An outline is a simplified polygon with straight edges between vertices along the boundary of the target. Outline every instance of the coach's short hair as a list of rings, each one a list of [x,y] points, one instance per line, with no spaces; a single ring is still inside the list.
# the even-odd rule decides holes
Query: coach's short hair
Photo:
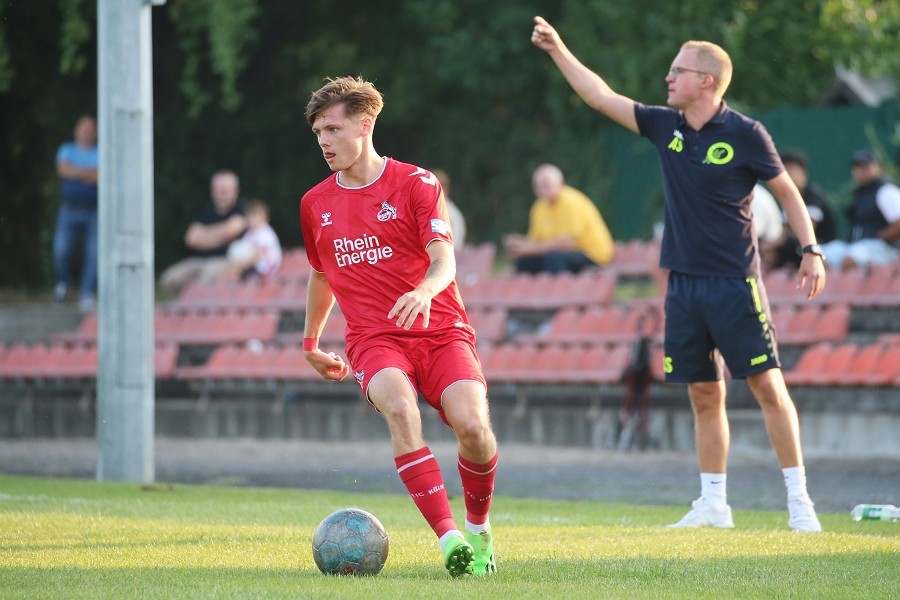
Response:
[[[383,107],[383,99],[381,94],[371,82],[366,81],[360,77],[345,76],[337,78],[327,78],[328,83],[312,94],[304,113],[311,127],[318,114],[331,107],[340,104],[344,105],[347,116],[355,116],[362,114],[375,118],[379,115]]]
[[[684,43],[680,49],[685,50],[695,50],[697,59],[697,69],[713,76],[716,92],[723,96],[731,81],[733,68],[731,59],[727,52],[720,46],[711,42],[691,40]]]

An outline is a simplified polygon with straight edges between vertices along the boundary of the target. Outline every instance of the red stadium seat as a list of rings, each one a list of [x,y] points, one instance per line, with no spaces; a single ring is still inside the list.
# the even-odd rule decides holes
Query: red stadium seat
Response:
[[[650,277],[657,267],[659,259],[659,242],[654,240],[649,241],[637,240],[617,241],[615,245],[615,253],[610,263],[605,266],[605,270],[620,277]]]
[[[484,308],[468,311],[468,315],[470,323],[475,330],[477,339],[480,346],[484,343],[492,344],[502,341],[505,336],[507,312],[504,308]]]
[[[456,279],[458,283],[471,284],[489,278],[494,267],[496,248],[492,243],[487,242],[477,245],[466,245],[456,248]]]
[[[809,385],[815,383],[819,373],[823,371],[826,360],[830,353],[832,348],[831,343],[818,343],[806,349],[800,357],[793,369],[784,372],[784,377],[787,383],[794,385]]]
[[[896,381],[900,376],[900,344],[889,344],[883,346],[882,352],[875,360],[870,369],[858,378],[858,384],[863,385],[883,386],[896,385]]]
[[[306,253],[305,248],[294,248],[283,252],[281,265],[276,275],[279,280],[289,280],[308,279],[311,270]]]
[[[856,385],[865,385],[867,378],[874,374],[876,368],[885,349],[882,345],[876,344],[859,347],[847,363],[846,370],[827,374],[826,382],[830,384],[851,386]]]
[[[838,374],[847,372],[850,368],[850,364],[858,349],[857,345],[853,343],[846,343],[836,346],[825,343],[813,346],[801,355],[800,359],[793,370],[785,374],[785,379],[789,384],[808,385],[829,385],[837,383]]]

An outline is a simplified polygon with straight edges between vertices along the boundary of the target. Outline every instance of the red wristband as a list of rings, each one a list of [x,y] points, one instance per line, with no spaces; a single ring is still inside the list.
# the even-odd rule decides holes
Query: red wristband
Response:
[[[318,350],[318,344],[319,338],[315,337],[304,337],[302,344],[302,350],[305,352],[310,352]]]

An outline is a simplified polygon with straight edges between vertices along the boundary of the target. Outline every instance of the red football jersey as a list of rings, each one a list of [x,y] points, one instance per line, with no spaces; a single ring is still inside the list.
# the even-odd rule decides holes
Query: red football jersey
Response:
[[[346,339],[348,343],[383,334],[421,336],[425,334],[434,335],[448,329],[471,329],[455,281],[432,299],[429,328],[423,328],[421,315],[408,331],[396,325],[396,320],[387,316],[399,297],[410,291],[421,282],[431,262],[425,248],[431,243],[453,243],[441,186],[433,174],[419,167],[386,158],[384,170],[374,182],[359,188],[343,187],[334,174],[307,192],[300,202],[301,227],[310,266],[325,275],[347,322]]]

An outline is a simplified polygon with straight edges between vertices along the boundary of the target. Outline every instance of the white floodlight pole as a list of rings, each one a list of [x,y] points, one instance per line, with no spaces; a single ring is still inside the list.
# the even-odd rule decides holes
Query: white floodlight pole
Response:
[[[98,324],[99,364],[97,382],[97,479],[147,483],[154,482],[154,345],[153,142],[151,24],[151,5],[165,3],[158,0],[98,0],[98,52],[99,242]]]

